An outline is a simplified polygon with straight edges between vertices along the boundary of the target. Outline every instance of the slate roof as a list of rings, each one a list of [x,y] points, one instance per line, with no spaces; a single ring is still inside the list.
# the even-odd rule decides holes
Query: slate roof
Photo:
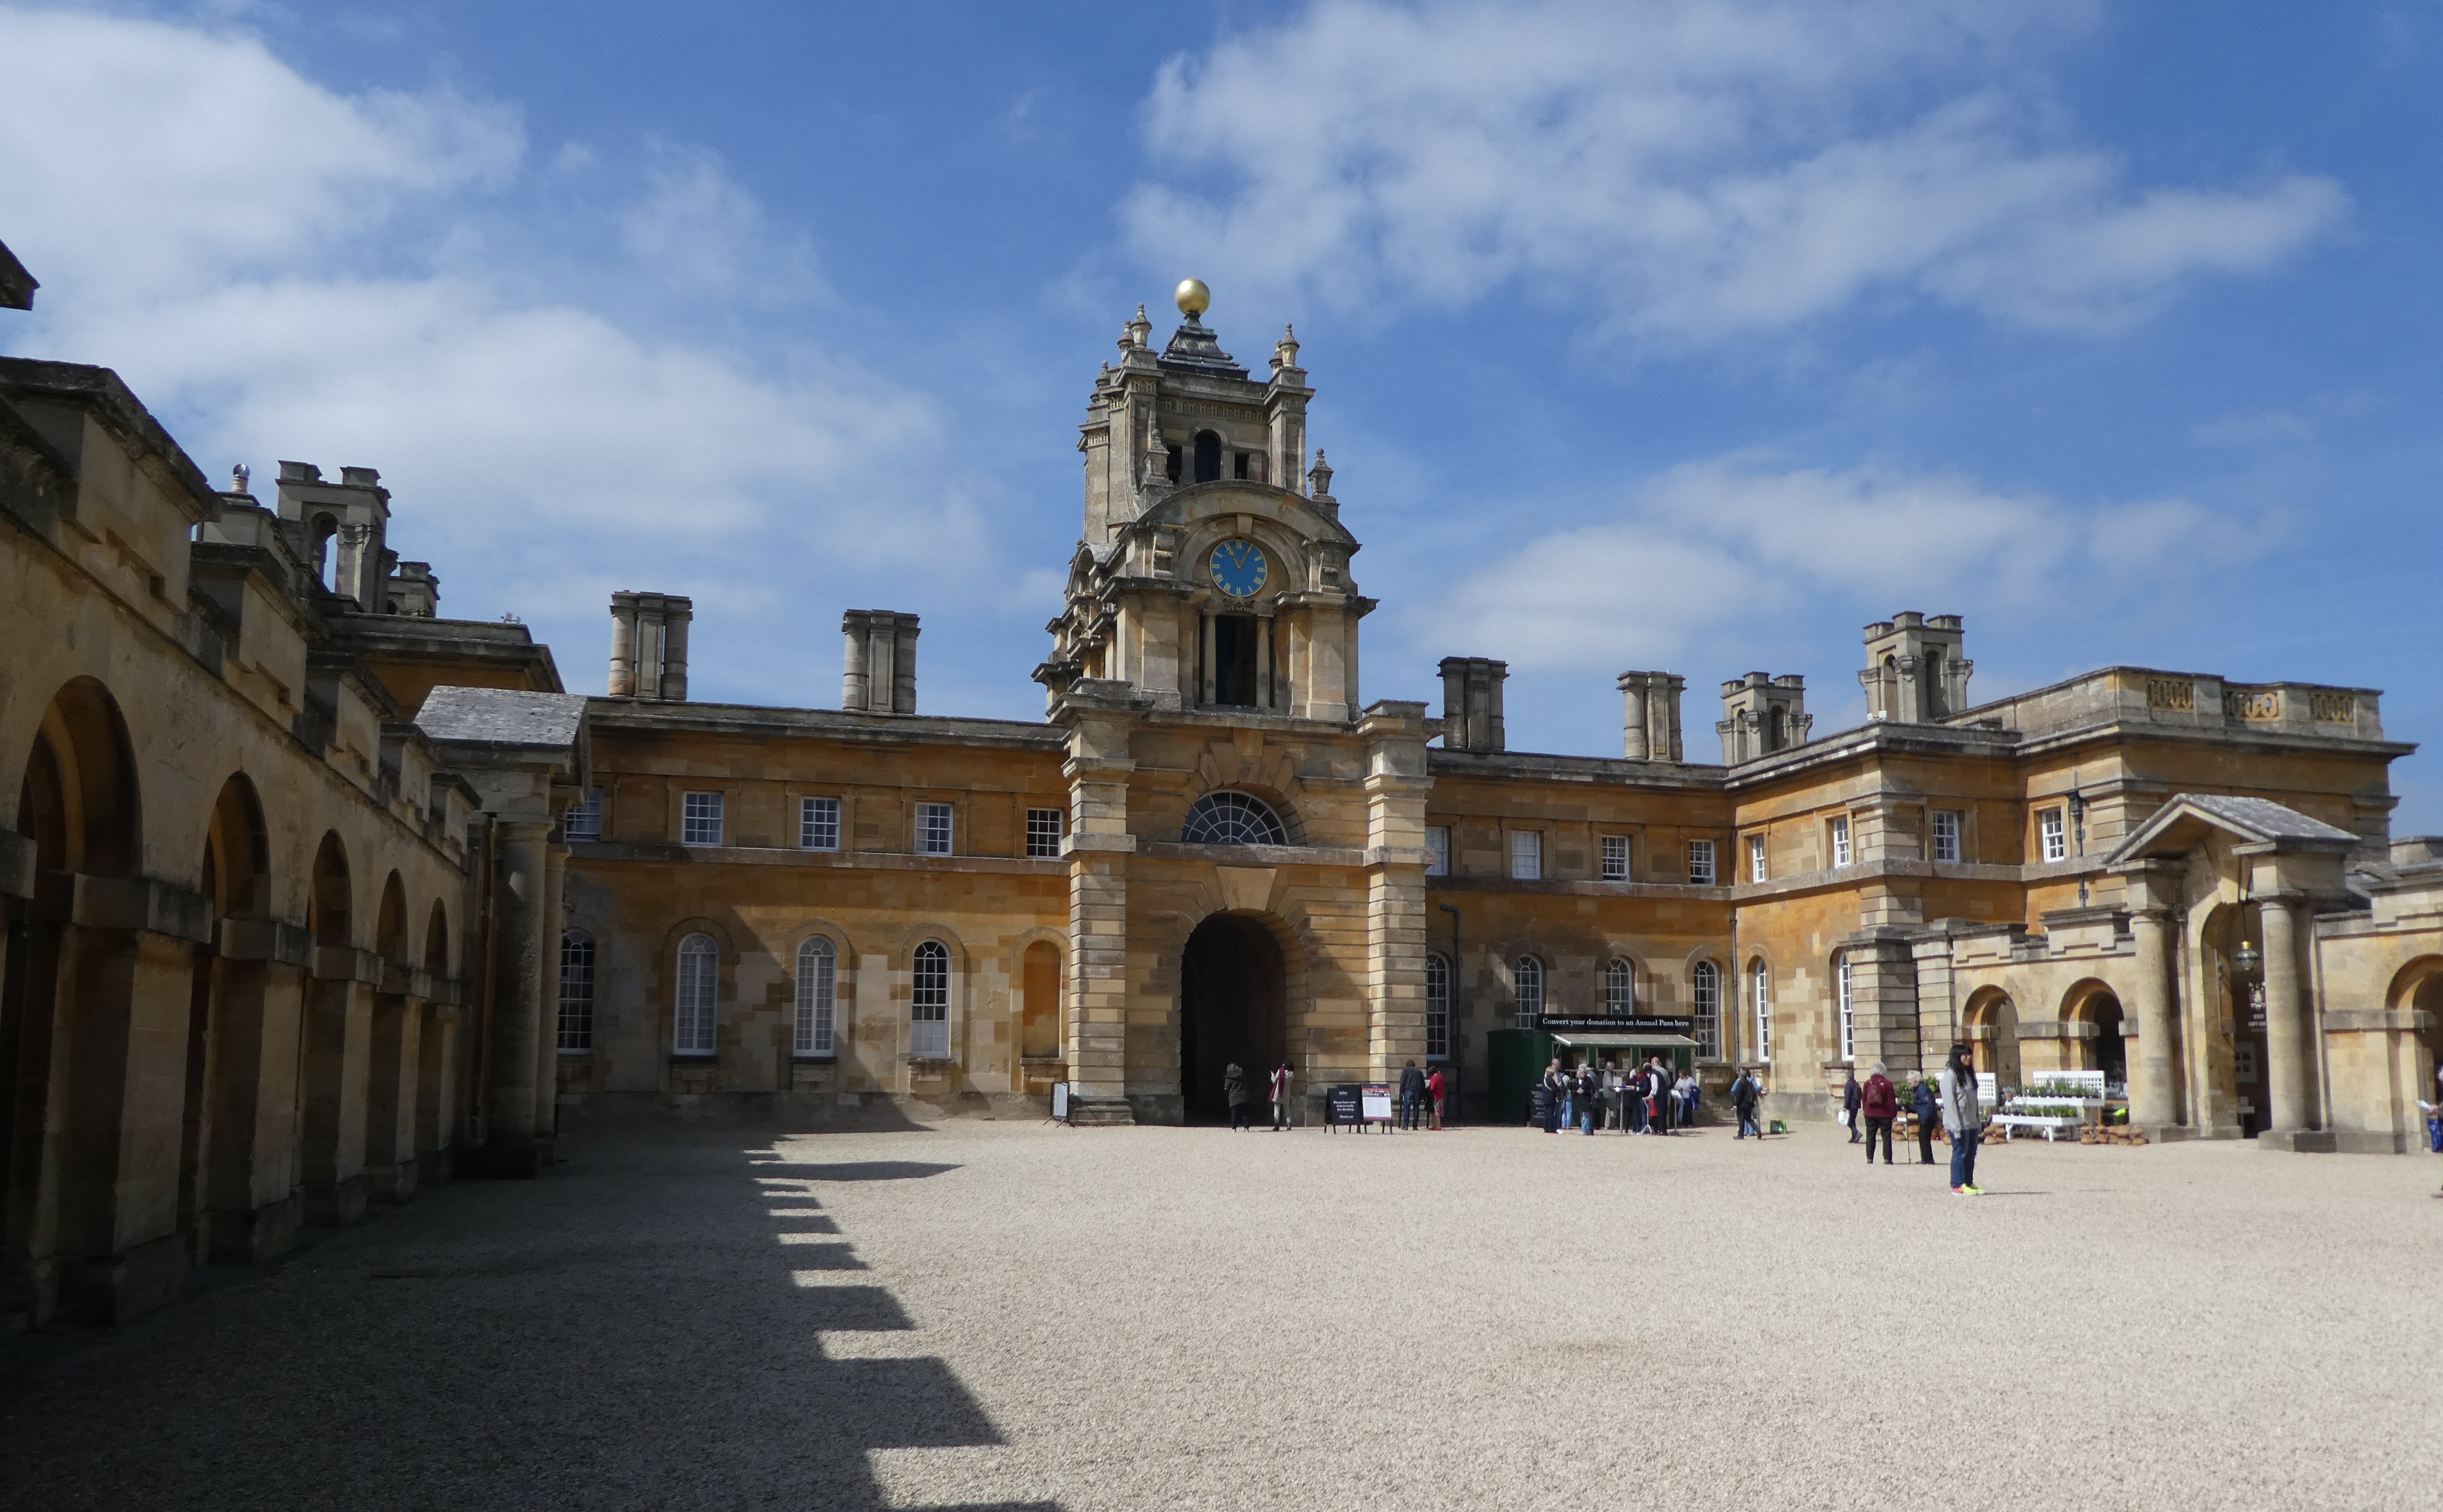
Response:
[[[587,704],[586,696],[473,687],[444,686],[432,689],[414,721],[432,740],[509,747],[566,749],[575,744]]]
[[[2117,865],[2148,853],[2167,832],[2187,820],[2195,819],[2227,829],[2254,844],[2283,841],[2357,845],[2361,837],[2269,800],[2224,795],[2176,793],[2108,856],[2106,865]]]

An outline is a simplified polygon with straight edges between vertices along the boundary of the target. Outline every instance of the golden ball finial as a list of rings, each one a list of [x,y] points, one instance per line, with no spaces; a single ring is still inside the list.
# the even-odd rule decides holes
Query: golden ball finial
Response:
[[[1175,302],[1184,315],[1191,321],[1198,320],[1210,306],[1211,300],[1209,287],[1202,281],[1192,277],[1180,282],[1175,292]]]

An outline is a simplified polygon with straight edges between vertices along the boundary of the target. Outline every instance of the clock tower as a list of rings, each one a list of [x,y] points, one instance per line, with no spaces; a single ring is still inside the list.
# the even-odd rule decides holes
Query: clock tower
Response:
[[[1119,359],[1097,375],[1078,445],[1085,461],[1084,532],[1071,565],[1063,613],[1049,626],[1056,645],[1036,674],[1055,701],[1080,681],[1123,684],[1145,708],[1239,719],[1250,714],[1346,724],[1358,718],[1358,621],[1374,604],[1358,594],[1349,568],[1359,543],[1341,524],[1321,452],[1308,465],[1306,426],[1310,390],[1294,336],[1285,329],[1262,382],[1251,377],[1201,320],[1210,297],[1201,281],[1186,280],[1177,294],[1185,320],[1157,355],[1142,306],[1121,333]]]

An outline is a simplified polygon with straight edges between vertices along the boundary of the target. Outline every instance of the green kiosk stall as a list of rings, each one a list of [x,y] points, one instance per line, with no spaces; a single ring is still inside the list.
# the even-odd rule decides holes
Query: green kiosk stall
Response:
[[[1545,1014],[1534,1021],[1534,1027],[1491,1030],[1488,1036],[1489,1114],[1495,1123],[1525,1123],[1531,1113],[1533,1092],[1552,1060],[1557,1057],[1572,1067],[1590,1059],[1640,1060],[1661,1052],[1679,1072],[1692,1070],[1696,1048],[1693,1019],[1686,1016],[1626,1015],[1565,1016]]]

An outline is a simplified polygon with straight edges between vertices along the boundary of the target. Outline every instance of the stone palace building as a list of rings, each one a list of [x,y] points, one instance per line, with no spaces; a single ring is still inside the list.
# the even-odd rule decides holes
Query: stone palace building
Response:
[[[1616,757],[1508,751],[1499,660],[1446,659],[1439,705],[1361,694],[1359,544],[1306,429],[1313,392],[1286,332],[1259,376],[1222,350],[1193,280],[1163,346],[1140,308],[1087,396],[1082,530],[1040,667],[1041,723],[918,713],[915,614],[849,610],[838,710],[708,704],[688,699],[689,599],[661,592],[615,594],[607,694],[578,697],[520,625],[441,619],[435,574],[385,549],[391,497],[373,469],[283,462],[272,499],[213,486],[107,369],[0,358],[0,1319],[127,1318],[174,1293],[192,1264],[277,1254],[305,1223],[340,1224],[451,1174],[531,1174],[566,1109],[593,1104],[822,1120],[854,1106],[1037,1112],[1061,1084],[1078,1123],[1212,1118],[1225,1064],[1295,1066],[1302,1095],[1441,1060],[1481,1116],[1498,1031],[1592,1018],[1620,1024],[1619,1045],[1675,1044],[1717,1089],[1740,1064],[1765,1069],[1779,1115],[1819,1119],[1848,1066],[1932,1066],[1963,1037],[2008,1085],[2060,1068],[2102,1069],[2157,1138],[2243,1138],[2297,1151],[2411,1149],[2443,1003],[2443,842],[2389,836],[2391,762],[2376,691],[2121,665],[1996,701],[1974,702],[1961,618],[1904,612],[1866,628],[1860,655],[1869,722],[1819,735],[1800,678],[1750,671],[1720,683],[1719,763],[1693,759],[1679,673],[1625,671]],[[0,250],[0,303],[28,304],[33,282]]]

